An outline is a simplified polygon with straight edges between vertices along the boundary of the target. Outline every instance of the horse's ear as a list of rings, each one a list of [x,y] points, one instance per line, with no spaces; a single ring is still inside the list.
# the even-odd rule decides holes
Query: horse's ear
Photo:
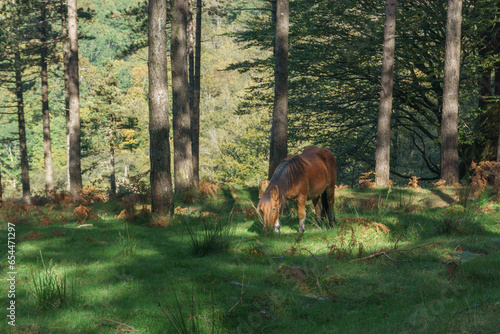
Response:
[[[259,198],[261,198],[266,190],[269,184],[269,180],[263,180],[265,181],[261,181],[259,188]]]
[[[271,192],[271,198],[276,201],[278,201],[279,197],[279,190],[277,185],[274,185],[273,189],[272,187],[270,194]]]

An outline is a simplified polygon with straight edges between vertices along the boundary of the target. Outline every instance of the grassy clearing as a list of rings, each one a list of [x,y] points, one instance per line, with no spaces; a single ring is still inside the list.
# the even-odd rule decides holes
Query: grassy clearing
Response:
[[[282,234],[262,235],[262,226],[252,206],[257,202],[257,190],[222,187],[205,194],[195,192],[187,193],[177,205],[176,214],[172,221],[155,221],[149,218],[143,204],[131,209],[129,201],[88,204],[78,212],[92,213],[74,217],[75,205],[67,203],[33,207],[4,203],[0,210],[0,252],[2,277],[8,273],[7,222],[14,223],[16,231],[16,328],[12,329],[5,318],[0,323],[0,332],[29,333],[112,333],[128,330],[137,333],[231,333],[237,332],[298,333],[493,333],[498,331],[500,304],[500,206],[488,200],[459,202],[458,192],[424,188],[419,192],[404,188],[338,191],[337,203],[337,226],[329,230],[315,224],[313,215],[308,215],[306,233],[297,234],[297,218],[293,204],[287,216],[282,217]],[[42,277],[49,278],[49,292],[62,292],[46,307],[41,307],[40,300],[44,295],[36,290]],[[9,282],[0,280],[0,304],[8,305]],[[380,255],[367,260],[355,261],[374,254]]]

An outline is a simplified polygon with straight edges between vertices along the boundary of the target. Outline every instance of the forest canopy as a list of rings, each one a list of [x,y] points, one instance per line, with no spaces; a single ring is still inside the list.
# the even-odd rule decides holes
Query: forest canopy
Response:
[[[373,170],[379,97],[384,23],[384,3],[371,1],[292,0],[290,4],[289,61],[289,126],[288,131],[289,153],[297,153],[310,144],[328,148],[336,155],[339,166],[339,183],[354,185],[362,173]],[[200,177],[211,181],[254,185],[266,178],[273,102],[274,32],[273,1],[203,1],[200,119]],[[83,184],[109,191],[110,165],[108,157],[111,142],[114,149],[116,181],[121,192],[131,191],[141,183],[148,185],[149,161],[147,44],[147,2],[132,0],[110,1],[84,0],[78,3],[80,66],[81,139]],[[44,187],[44,154],[39,72],[39,7],[48,7],[48,78],[55,189],[65,189],[67,180],[64,88],[61,37],[61,8],[59,2],[33,0],[15,8],[5,2],[0,11],[0,71],[0,170],[5,197],[18,197],[21,187],[20,155],[16,109],[16,88],[12,80],[14,67],[19,65],[24,79],[23,85],[27,148],[33,194],[42,194]],[[440,138],[446,22],[446,1],[399,0],[397,10],[397,18],[391,150],[391,179],[404,183],[410,176],[418,176],[425,180],[438,180],[440,173]],[[499,126],[499,19],[498,2],[491,0],[464,2],[463,12],[460,84],[459,143],[461,177],[465,176],[472,161],[496,160]],[[16,63],[12,45],[18,45],[22,63]]]

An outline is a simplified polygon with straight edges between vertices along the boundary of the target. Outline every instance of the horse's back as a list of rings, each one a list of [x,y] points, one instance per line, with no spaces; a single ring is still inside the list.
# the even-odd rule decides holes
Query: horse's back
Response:
[[[310,168],[309,173],[309,187],[311,188],[331,186],[335,186],[336,180],[336,172],[337,166],[335,157],[328,149],[310,146],[305,148],[301,155],[302,158],[307,161]],[[312,189],[309,191],[313,190],[313,193],[316,192]]]
[[[318,158],[324,162],[329,170],[336,170],[336,161],[335,157],[330,150],[325,148],[321,148],[314,146],[309,146],[304,149],[301,155],[303,158],[311,163],[317,163]]]

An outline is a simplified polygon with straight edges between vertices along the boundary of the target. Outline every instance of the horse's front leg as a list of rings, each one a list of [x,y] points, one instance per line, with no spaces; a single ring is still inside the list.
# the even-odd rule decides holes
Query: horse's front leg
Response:
[[[299,228],[299,232],[301,232],[305,230],[305,216],[306,218],[305,212],[306,196],[299,196],[297,199],[298,210]]]

